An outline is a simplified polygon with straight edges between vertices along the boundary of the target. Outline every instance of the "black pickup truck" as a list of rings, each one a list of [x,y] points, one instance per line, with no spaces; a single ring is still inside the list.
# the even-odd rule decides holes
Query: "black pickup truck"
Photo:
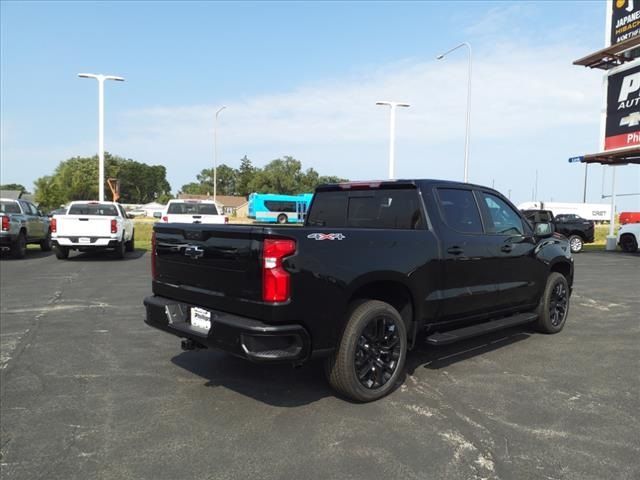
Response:
[[[594,222],[583,218],[575,214],[561,214],[554,216],[553,212],[549,210],[523,210],[522,212],[535,228],[536,223],[550,223],[554,231],[565,236],[568,239],[570,247],[572,253],[578,253],[582,251],[584,244],[594,242],[595,228]]]
[[[217,225],[156,223],[154,227],[152,259],[153,295],[145,299],[147,324],[182,338],[184,349],[213,347],[256,362],[288,362],[295,365],[317,357],[325,357],[327,375],[331,385],[345,396],[360,401],[371,401],[386,395],[402,380],[406,355],[422,332],[430,345],[441,345],[515,325],[534,323],[541,332],[556,333],[563,328],[568,312],[573,279],[573,261],[566,238],[553,234],[549,224],[541,223],[533,229],[518,210],[500,193],[482,186],[434,180],[401,180],[323,185],[317,188],[304,226]]]

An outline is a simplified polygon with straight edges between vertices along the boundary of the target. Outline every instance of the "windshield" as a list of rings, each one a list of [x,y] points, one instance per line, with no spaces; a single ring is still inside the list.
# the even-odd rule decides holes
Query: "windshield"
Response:
[[[19,207],[17,203],[13,201],[4,201],[0,202],[0,213],[15,214],[20,214],[21,212]]]
[[[207,203],[171,203],[168,208],[168,214],[178,214],[201,215],[218,215],[218,212],[216,208],[215,204]]]
[[[68,214],[71,215],[87,215],[110,216],[118,216],[118,212],[115,206],[111,204],[87,203],[82,203],[78,204],[75,204],[70,207]]]

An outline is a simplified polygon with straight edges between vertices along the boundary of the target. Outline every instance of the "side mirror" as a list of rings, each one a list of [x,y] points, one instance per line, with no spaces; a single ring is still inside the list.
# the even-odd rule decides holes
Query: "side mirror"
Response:
[[[537,223],[535,226],[535,235],[538,237],[544,238],[549,237],[553,234],[553,228],[551,224],[549,223]]]
[[[157,212],[157,211],[153,213],[153,218],[159,219],[162,218],[162,212]]]

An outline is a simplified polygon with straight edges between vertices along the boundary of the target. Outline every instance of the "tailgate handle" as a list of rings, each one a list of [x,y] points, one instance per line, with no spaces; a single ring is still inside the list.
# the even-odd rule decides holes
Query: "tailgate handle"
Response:
[[[198,219],[203,217],[200,215],[193,215],[192,218],[196,219],[196,218]]]
[[[454,247],[451,247],[446,251],[450,254],[455,255],[459,255],[463,253],[463,249],[461,247],[457,246],[452,246]]]
[[[80,218],[77,220],[82,221],[87,221],[90,219],[86,218]]]

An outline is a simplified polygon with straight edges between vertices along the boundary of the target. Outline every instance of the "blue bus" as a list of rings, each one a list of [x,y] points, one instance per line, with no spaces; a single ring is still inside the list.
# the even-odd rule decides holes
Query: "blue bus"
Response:
[[[314,193],[308,193],[296,195],[264,194],[258,193],[249,194],[248,216],[258,222],[281,223],[279,224],[294,223],[303,223],[310,203]]]

